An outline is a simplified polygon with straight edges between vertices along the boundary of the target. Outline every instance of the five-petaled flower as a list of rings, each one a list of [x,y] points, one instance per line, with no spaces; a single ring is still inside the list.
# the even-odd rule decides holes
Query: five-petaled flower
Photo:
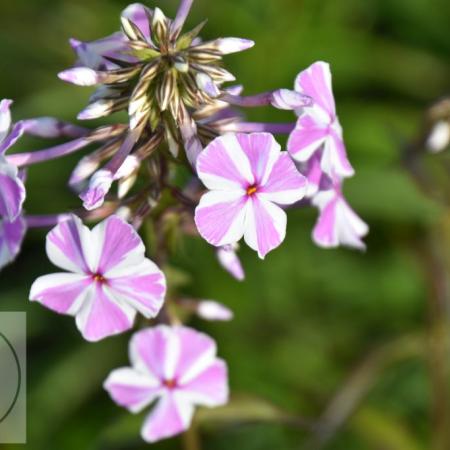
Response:
[[[141,432],[143,439],[152,442],[175,435],[188,429],[192,419],[195,405],[213,407],[225,404],[228,398],[227,366],[224,361],[216,357],[216,345],[213,339],[204,334],[183,326],[168,327],[164,324],[151,329],[146,329],[135,334],[130,343],[130,359],[132,367],[120,368],[113,371],[106,380],[104,386],[116,403],[135,413],[140,412],[155,400],[160,399],[144,423]]]
[[[319,218],[313,230],[313,238],[317,245],[328,248],[342,245],[365,250],[365,245],[361,238],[365,236],[369,230],[367,225],[353,210],[349,205],[343,196],[341,183],[335,182],[329,189],[321,191],[315,195],[312,201],[313,205],[319,208],[320,212]]]
[[[210,191],[203,195],[195,213],[195,221],[201,236],[211,244],[219,247],[235,243],[244,237],[246,243],[262,258],[270,251],[280,245],[285,238],[286,228],[286,213],[277,205],[290,205],[303,198],[306,188],[306,180],[297,170],[288,153],[280,151],[280,147],[271,134],[265,133],[242,134],[243,133],[225,135],[217,138],[200,154],[197,163],[197,172],[200,179]]]
[[[84,338],[90,341],[97,341],[105,337],[123,332],[131,328],[137,311],[148,318],[155,317],[163,304],[166,288],[164,275],[153,262],[144,256],[145,249],[141,239],[132,227],[117,216],[111,216],[91,230],[84,226],[80,219],[74,216],[70,220],[60,223],[47,236],[47,253],[52,263],[72,273],[59,273],[43,276],[37,279],[31,288],[30,299],[38,301],[48,308],[60,313],[76,316],[76,323]]]
[[[295,85],[296,91],[309,96],[313,99],[313,106],[298,111],[300,115],[295,129],[291,134],[288,141],[288,150],[296,161],[306,162],[317,152],[321,152],[321,168],[329,177],[338,178],[353,176],[354,171],[347,157],[343,137],[342,128],[337,117],[335,103],[332,90],[332,79],[329,64],[322,62],[316,62],[298,75]]]

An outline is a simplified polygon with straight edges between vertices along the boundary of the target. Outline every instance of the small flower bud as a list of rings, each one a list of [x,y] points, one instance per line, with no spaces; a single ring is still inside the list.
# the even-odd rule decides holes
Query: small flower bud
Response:
[[[71,69],[65,70],[59,73],[58,76],[61,80],[77,85],[82,86],[92,86],[97,84],[101,82],[96,71],[92,69],[85,67],[76,67]]]
[[[93,210],[101,206],[104,202],[105,196],[109,192],[114,178],[112,173],[108,170],[98,170],[92,177],[90,181],[88,189],[81,194],[80,193],[80,197],[83,201],[83,206],[88,210]]]
[[[298,92],[286,89],[282,89],[275,91],[272,95],[271,104],[276,108],[284,110],[295,110],[312,104],[312,99],[308,96],[298,93]]]
[[[203,319],[211,321],[228,321],[232,320],[234,316],[232,311],[228,308],[222,304],[212,300],[205,300],[198,302],[196,314]]]
[[[433,127],[429,136],[426,142],[426,145],[429,151],[433,153],[438,153],[442,151],[449,146],[450,142],[450,121],[442,120],[436,123]]]
[[[220,91],[210,76],[205,73],[198,72],[196,76],[196,80],[198,87],[208,95],[213,98],[215,98],[219,96],[220,95]]]

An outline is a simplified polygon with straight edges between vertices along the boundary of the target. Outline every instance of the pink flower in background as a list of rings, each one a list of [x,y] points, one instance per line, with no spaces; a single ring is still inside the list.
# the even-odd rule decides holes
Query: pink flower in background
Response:
[[[134,335],[130,344],[130,359],[132,367],[120,368],[113,371],[103,385],[116,403],[134,413],[138,413],[158,399],[152,411],[143,424],[141,435],[148,442],[153,442],[176,435],[188,429],[192,419],[195,405],[214,407],[225,404],[228,399],[228,390],[227,369],[224,361],[216,357],[216,345],[213,339],[190,328],[180,326],[174,327],[162,325],[141,331]]]
[[[72,216],[71,220],[58,224],[47,236],[47,254],[53,264],[66,270],[71,273],[59,273],[43,276],[37,279],[31,288],[30,299],[38,301],[51,310],[76,317],[76,323],[84,338],[90,341],[97,341],[105,337],[123,332],[131,328],[137,311],[148,318],[155,317],[163,304],[166,288],[164,275],[153,262],[144,257],[145,249],[141,239],[132,227],[117,216],[111,216],[91,230],[84,226],[79,218]]]
[[[267,253],[281,244],[285,237],[287,220],[286,213],[277,205],[289,205],[298,201],[304,196],[306,188],[306,180],[297,170],[287,152],[281,152],[280,147],[271,134],[266,133],[238,134],[221,135],[208,145],[198,158],[197,165],[197,172],[200,179],[210,191],[203,195],[195,213],[195,221],[201,236],[214,246],[220,247],[235,243],[243,237],[245,241],[263,259]]]
[[[13,261],[19,252],[26,230],[26,225],[24,219],[20,216],[12,221],[0,218],[0,269]]]
[[[296,81],[295,88],[299,93],[310,96],[314,102],[312,106],[301,110],[300,115],[295,129],[291,134],[288,141],[288,150],[295,160],[306,163],[317,151],[322,150],[321,157],[321,169],[332,178],[353,176],[354,171],[347,157],[343,137],[342,129],[337,116],[332,89],[331,72],[328,64],[323,62],[316,62],[307,69],[299,74]]]
[[[319,208],[320,215],[313,231],[313,238],[317,245],[328,248],[337,247],[340,245],[357,248],[363,250],[365,249],[365,245],[362,239],[368,232],[369,228],[351,208],[343,196],[340,183],[337,183],[328,190],[322,191],[315,195],[312,201],[313,205]]]

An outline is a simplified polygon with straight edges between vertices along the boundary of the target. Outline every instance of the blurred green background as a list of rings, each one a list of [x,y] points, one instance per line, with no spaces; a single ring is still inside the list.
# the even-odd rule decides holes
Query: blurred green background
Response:
[[[403,145],[418,134],[423,112],[430,103],[450,90],[450,2],[441,0],[196,0],[188,25],[193,26],[208,17],[203,37],[236,36],[254,39],[257,44],[251,51],[228,57],[228,66],[249,94],[279,87],[291,87],[296,74],[317,59],[331,62],[337,103],[350,157],[358,174],[345,185],[349,201],[371,227],[366,254],[343,249],[326,251],[313,246],[310,236],[317,212],[310,210],[291,211],[286,242],[263,262],[245,247],[241,253],[247,276],[246,283],[237,283],[216,265],[214,253],[201,239],[186,240],[171,266],[190,275],[181,290],[188,296],[217,299],[235,310],[234,322],[217,324],[194,321],[193,325],[218,339],[220,355],[228,361],[234,400],[229,408],[199,414],[195,431],[187,435],[154,445],[154,449],[257,450],[325,449],[332,450],[450,450],[450,431],[447,314],[450,309],[448,292],[449,214],[445,204],[422,194],[399,161]],[[108,450],[148,448],[138,436],[143,414],[135,418],[113,404],[100,386],[111,369],[127,363],[128,334],[93,345],[82,341],[71,318],[60,317],[27,300],[29,287],[37,276],[53,271],[44,254],[44,231],[30,231],[21,256],[16,263],[0,274],[0,309],[28,311],[28,446],[31,450]],[[72,120],[88,99],[89,90],[63,84],[55,74],[72,63],[73,57],[67,41],[70,36],[89,41],[117,30],[120,12],[128,3],[122,0],[2,0],[0,36],[0,96],[15,99],[14,119],[46,115]],[[29,171],[27,212],[50,213],[80,206],[78,199],[67,190],[65,182],[79,155],[33,168]],[[254,120],[290,120],[289,113],[261,109],[250,114]],[[170,17],[176,12],[177,0],[151,1],[146,4],[161,7]],[[438,155],[429,164],[450,164],[448,155]]]

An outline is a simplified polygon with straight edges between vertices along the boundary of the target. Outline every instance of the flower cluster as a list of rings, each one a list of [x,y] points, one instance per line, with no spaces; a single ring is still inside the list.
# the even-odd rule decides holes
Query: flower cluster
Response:
[[[88,106],[77,116],[81,120],[94,119],[123,110],[128,112],[128,121],[90,129],[48,118],[24,120],[11,128],[10,101],[4,100],[0,106],[0,268],[12,261],[18,253],[26,227],[55,227],[47,234],[46,251],[51,262],[64,271],[39,277],[31,288],[30,299],[55,312],[75,317],[76,326],[87,341],[96,341],[133,329],[134,323],[147,324],[130,339],[130,367],[114,370],[103,385],[116,403],[136,413],[158,401],[142,427],[142,438],[151,442],[177,434],[189,428],[196,405],[216,407],[229,400],[226,363],[217,357],[213,339],[181,324],[182,310],[208,320],[230,320],[234,313],[214,300],[187,299],[173,289],[167,290],[164,272],[171,248],[167,229],[176,228],[179,234],[202,236],[214,249],[219,262],[235,279],[244,280],[245,274],[237,253],[241,239],[262,258],[281,244],[287,235],[287,209],[314,206],[321,212],[313,233],[314,242],[323,247],[349,246],[364,249],[362,238],[369,230],[344,199],[342,191],[343,180],[355,174],[346,153],[332,91],[330,69],[327,63],[318,62],[299,74],[293,90],[284,88],[251,96],[242,96],[242,87],[224,85],[236,79],[224,67],[222,56],[251,48],[253,41],[235,38],[222,38],[205,42],[199,36],[204,23],[190,31],[181,33],[193,0],[182,0],[174,21],[166,17],[160,9],[133,3],[121,15],[122,30],[95,42],[70,41],[78,59],[73,67],[58,74],[61,79],[82,86],[97,86]],[[23,213],[25,170],[33,165],[76,152],[93,145],[97,148],[81,157],[67,184],[83,201],[79,209],[45,217]],[[266,106],[291,111],[298,116],[296,124],[246,123],[242,108]],[[66,137],[68,142],[38,151],[4,154],[24,132],[44,138]],[[145,223],[152,232],[153,248],[146,247],[139,233]],[[273,135],[289,135],[287,149],[283,151]],[[91,230],[82,221],[96,222]],[[134,321],[139,312],[143,320]]]

